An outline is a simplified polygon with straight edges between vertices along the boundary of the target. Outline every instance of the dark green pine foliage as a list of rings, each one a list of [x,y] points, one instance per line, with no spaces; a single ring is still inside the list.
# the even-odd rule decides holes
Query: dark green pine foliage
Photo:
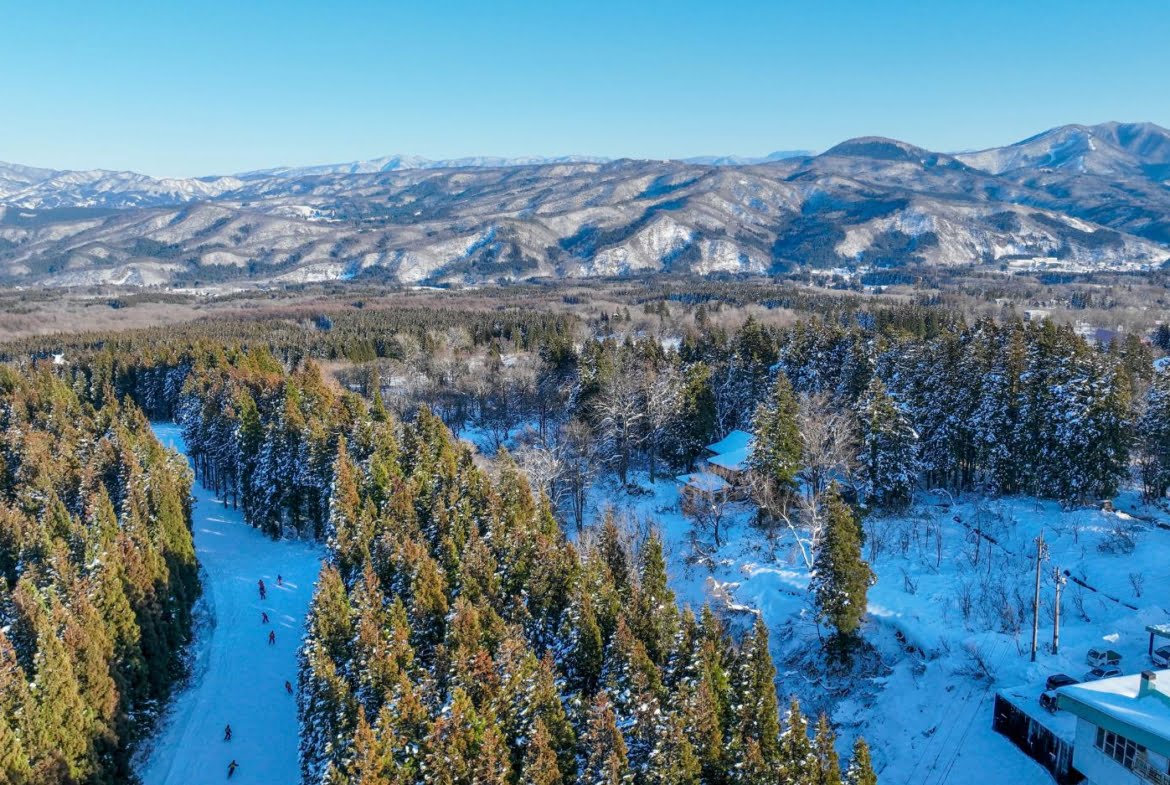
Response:
[[[743,762],[739,767],[732,767],[736,774],[735,781],[747,785],[772,781],[775,770],[780,761],[779,736],[780,730],[775,682],[776,671],[769,652],[767,627],[757,618],[754,630],[744,643],[740,653],[734,687],[731,734],[732,758]]]
[[[1162,499],[1170,487],[1170,370],[1160,370],[1155,376],[1146,396],[1145,409],[1138,423],[1137,434],[1139,446],[1139,470],[1145,497],[1149,500]]]
[[[877,785],[878,779],[873,769],[868,746],[860,736],[854,744],[850,764],[844,776],[844,785]]]
[[[796,476],[801,467],[802,443],[798,422],[799,403],[787,377],[781,372],[777,377],[769,401],[758,406],[752,424],[754,443],[750,464],[752,470],[783,494],[795,490]]]
[[[702,455],[705,446],[714,441],[718,425],[715,398],[712,388],[712,371],[709,365],[700,361],[687,366],[683,372],[683,382],[680,404],[669,455],[676,465],[689,468],[694,464],[695,459]]]
[[[858,405],[857,417],[860,430],[861,451],[859,458],[862,474],[863,494],[867,501],[879,507],[897,509],[904,508],[911,502],[919,471],[918,436],[906,414],[899,408],[880,379],[875,375]]]
[[[867,611],[867,593],[874,580],[874,574],[861,554],[860,528],[853,512],[841,497],[834,483],[826,494],[824,535],[815,555],[811,587],[813,591],[819,620],[833,628],[827,646],[832,656],[846,658],[859,641],[859,629]]]
[[[813,782],[819,774],[819,762],[808,732],[808,724],[796,700],[792,698],[784,723],[784,729],[780,737],[778,758],[781,781],[797,783]]]
[[[811,785],[842,785],[842,777],[839,757],[835,747],[836,736],[826,715],[822,713],[819,717],[814,738],[814,775],[810,780]]]

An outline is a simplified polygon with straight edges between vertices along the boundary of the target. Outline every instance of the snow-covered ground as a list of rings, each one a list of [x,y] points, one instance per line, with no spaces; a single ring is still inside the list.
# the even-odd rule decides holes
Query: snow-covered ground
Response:
[[[793,534],[784,531],[773,546],[748,523],[753,512],[746,503],[728,507],[722,546],[714,550],[709,532],[699,535],[701,558],[696,559],[691,520],[679,512],[677,487],[669,479],[652,484],[640,478],[645,495],[635,496],[604,482],[592,491],[591,521],[608,505],[640,527],[656,525],[665,542],[672,585],[681,603],[697,608],[707,602],[748,623],[758,611],[769,625],[780,690],[796,692],[810,712],[827,711],[838,728],[841,753],[846,754],[856,734],[870,741],[882,785],[1049,785],[1049,774],[990,728],[995,690],[1039,681],[1061,671],[1079,679],[1088,669],[1084,659],[1090,646],[1105,646],[1123,653],[1122,671],[1135,672],[1147,667],[1145,625],[1170,621],[1170,532],[1153,521],[1167,522],[1165,513],[1142,506],[1131,492],[1115,500],[1119,513],[1092,509],[1062,510],[1059,504],[1021,497],[994,501],[927,495],[906,515],[868,520],[866,554],[879,578],[869,594],[869,616],[863,633],[881,658],[871,675],[834,681],[822,675],[816,626],[807,589],[809,574]],[[1043,529],[1050,557],[1043,566],[1039,662],[1030,663],[1035,537]],[[1063,591],[1060,654],[1051,654],[1054,565],[1099,590],[1093,591],[1069,580]],[[1129,554],[1099,547],[1115,541],[1117,529],[1132,533],[1134,548]],[[977,526],[987,537],[971,534]]]
[[[222,780],[232,759],[240,763],[232,781],[289,785],[301,781],[298,760],[298,726],[294,696],[286,692],[285,681],[297,683],[297,651],[322,556],[320,549],[306,542],[273,541],[245,523],[240,513],[226,506],[198,481],[193,488],[196,503],[193,514],[195,544],[202,571],[204,592],[192,654],[194,659],[190,682],[175,700],[155,740],[144,748],[140,774],[145,785],[178,785]],[[178,426],[155,423],[154,430],[160,441],[183,452],[185,447]],[[267,584],[267,602],[259,601],[258,580]],[[230,724],[234,735],[230,742],[223,741],[225,725]],[[268,645],[268,631],[276,631],[276,644]],[[261,624],[261,612],[267,612],[271,624]]]

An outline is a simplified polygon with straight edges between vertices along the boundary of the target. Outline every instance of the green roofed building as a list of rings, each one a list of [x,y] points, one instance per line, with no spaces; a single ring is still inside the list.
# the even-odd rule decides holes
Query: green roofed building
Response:
[[[1078,717],[1072,765],[1084,776],[1086,785],[1170,785],[1170,669],[1106,679],[1065,687],[1058,690],[1058,707]]]

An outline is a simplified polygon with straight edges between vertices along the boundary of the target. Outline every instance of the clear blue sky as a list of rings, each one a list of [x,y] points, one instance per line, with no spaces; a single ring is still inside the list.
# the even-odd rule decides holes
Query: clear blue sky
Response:
[[[526,2],[453,0],[359,2],[226,0],[194,2],[20,2],[0,0],[0,160],[64,168],[127,168],[158,175],[222,173],[277,165],[334,162],[401,152],[433,157],[574,153],[612,156],[677,157],[701,154],[761,154],[778,149],[822,149],[850,136],[880,133],[941,151],[993,146],[1071,121],[1150,120],[1170,127],[1170,4],[1165,0],[966,0],[770,1],[612,0]]]

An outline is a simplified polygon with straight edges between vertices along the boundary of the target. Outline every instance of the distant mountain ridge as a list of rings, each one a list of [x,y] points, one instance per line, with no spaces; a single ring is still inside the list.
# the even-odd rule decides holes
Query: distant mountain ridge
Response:
[[[1094,126],[1070,125],[1058,127],[1005,147],[970,153],[962,153],[954,156],[973,167],[995,174],[1034,168],[1061,169],[1108,176],[1148,176],[1164,178],[1170,165],[1170,132],[1152,123],[1126,123],[1110,122]]]
[[[661,161],[568,156],[553,158],[466,158],[437,161],[401,155],[322,166],[288,167],[203,178],[154,178],[131,172],[65,171],[0,163],[0,280],[58,285],[109,283],[132,285],[336,280],[370,275],[405,283],[608,276],[655,271],[762,274],[792,269],[984,264],[999,269],[1139,269],[1161,267],[1170,259],[1170,131],[1146,122],[1062,126],[997,149],[947,154],[878,136],[846,140],[817,155],[795,150],[759,157],[713,156]]]
[[[257,170],[236,175],[243,179],[254,179],[272,176],[287,177],[299,177],[332,174],[364,174],[415,169],[486,168],[573,163],[598,163],[609,162],[610,158],[590,156],[528,157],[512,158],[483,156],[436,160],[405,154],[397,154],[378,158],[334,164],[282,167]]]

